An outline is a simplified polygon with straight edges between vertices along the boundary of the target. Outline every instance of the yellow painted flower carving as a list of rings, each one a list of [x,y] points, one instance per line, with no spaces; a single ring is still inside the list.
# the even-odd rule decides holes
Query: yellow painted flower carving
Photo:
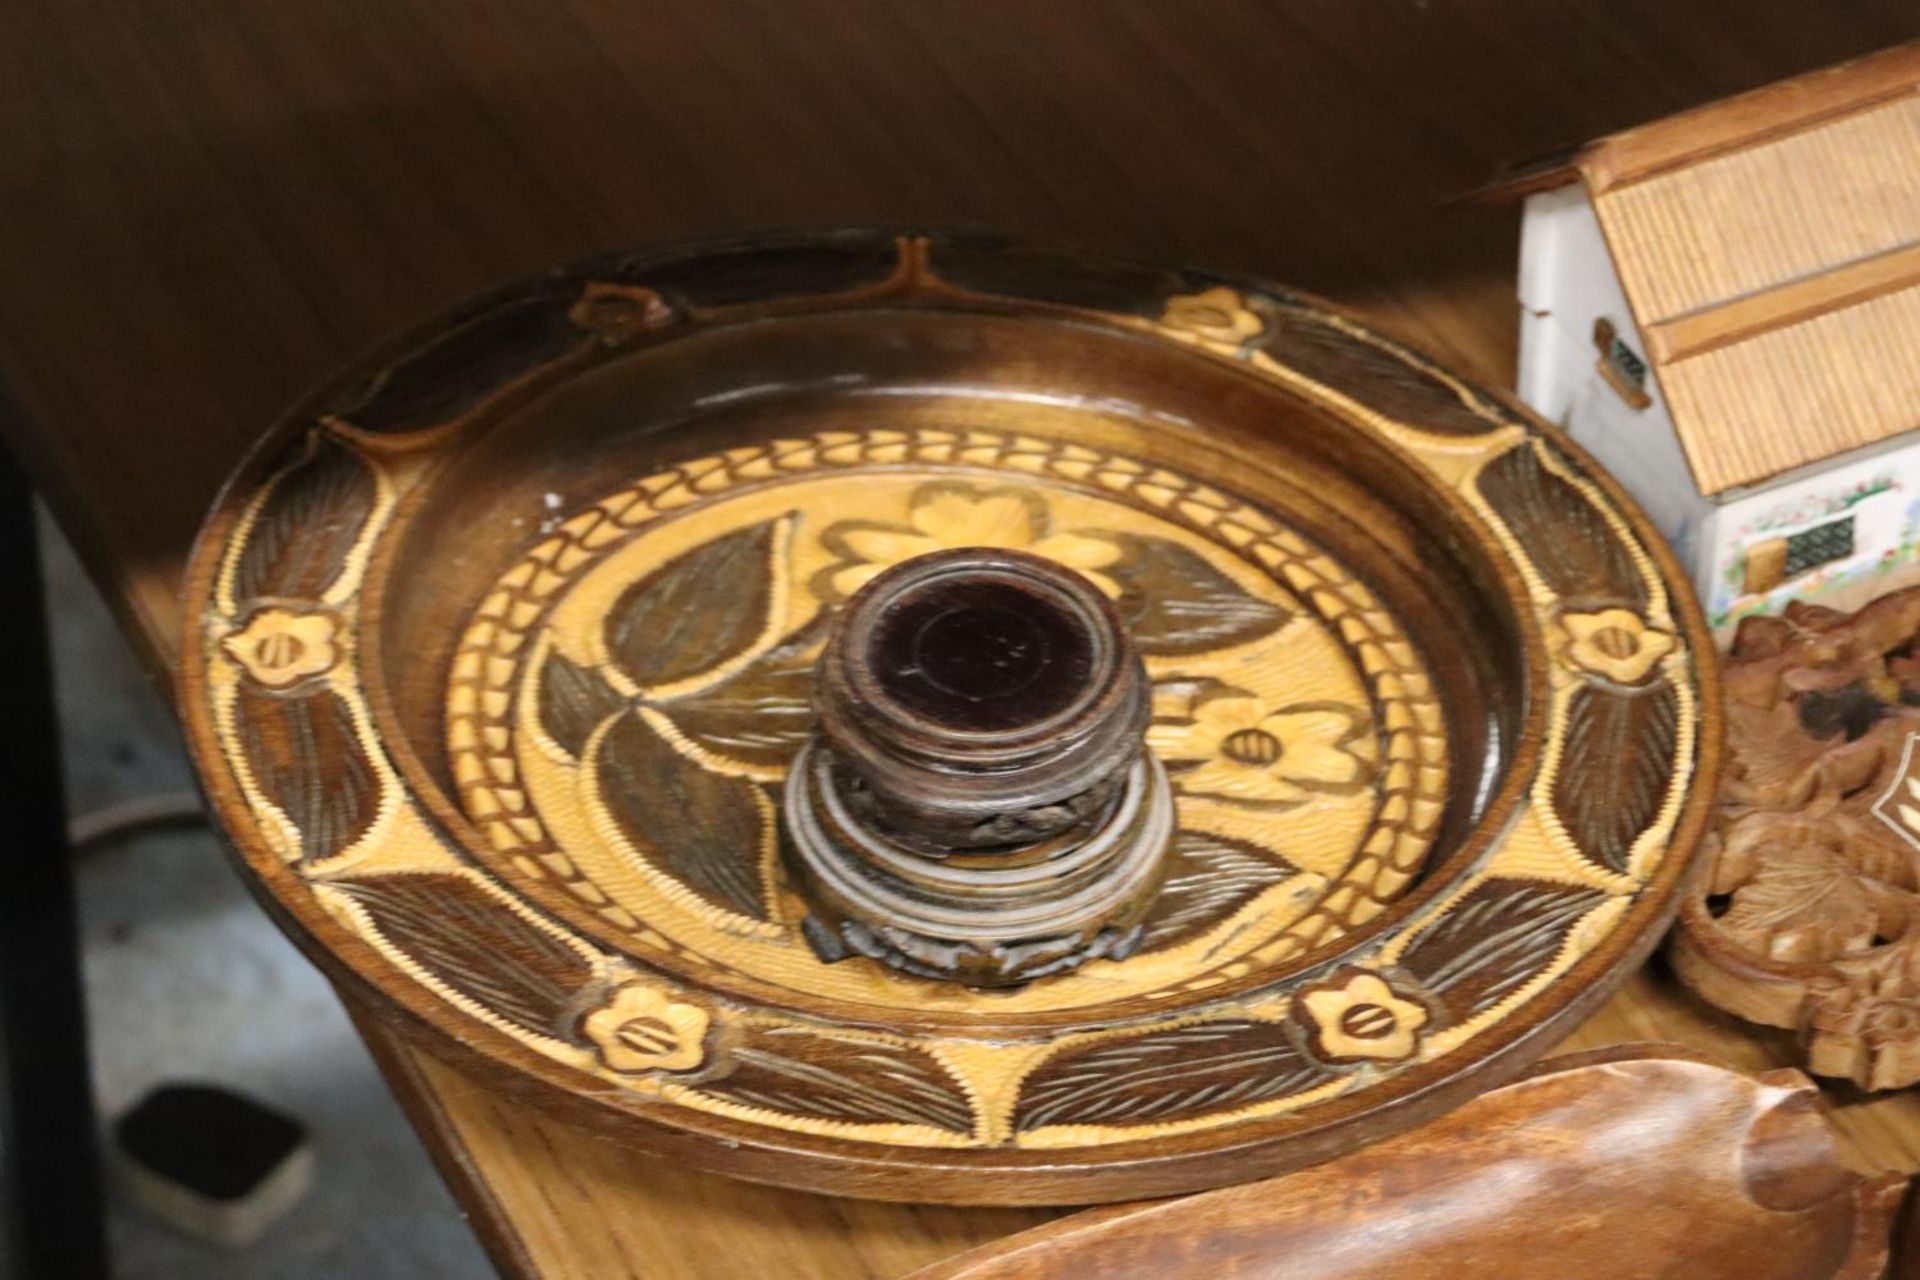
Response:
[[[1041,556],[1079,572],[1111,598],[1119,598],[1121,587],[1105,570],[1120,561],[1123,549],[1110,539],[1054,530],[1043,498],[1031,490],[1007,486],[984,489],[958,482],[935,482],[922,487],[913,493],[906,526],[846,522],[831,527],[822,538],[841,560],[826,571],[825,594],[844,599],[891,566],[933,551],[964,547],[984,547],[1022,551]]]
[[[1273,706],[1259,697],[1234,693],[1209,697],[1195,704],[1188,719],[1153,724],[1148,733],[1149,746],[1174,773],[1181,792],[1272,804],[1299,804],[1316,792],[1350,792],[1370,782],[1373,765],[1353,750],[1367,726],[1362,712],[1346,704],[1321,702]]]
[[[583,1029],[608,1067],[623,1074],[647,1071],[688,1071],[699,1067],[705,1058],[704,1041],[712,1019],[706,1010],[692,1004],[674,1001],[656,988],[630,984],[617,990],[609,1003],[587,1017]]]
[[[330,669],[338,661],[337,622],[330,613],[301,611],[273,606],[254,613],[243,629],[228,636],[223,642],[225,650],[256,681],[271,688],[285,688]]]
[[[1166,326],[1209,342],[1237,347],[1247,339],[1259,334],[1265,326],[1259,316],[1247,308],[1241,295],[1234,289],[1222,286],[1197,293],[1170,298],[1165,305],[1161,321]]]
[[[1648,625],[1638,614],[1628,609],[1614,608],[1592,613],[1565,613],[1559,619],[1566,659],[1573,666],[1625,685],[1642,681],[1655,664],[1675,648],[1675,636]]]
[[[1296,1013],[1308,1031],[1317,1054],[1330,1061],[1401,1060],[1413,1055],[1431,1014],[1422,1003],[1398,994],[1377,974],[1355,969],[1342,969],[1327,984],[1304,990],[1297,1000]]]

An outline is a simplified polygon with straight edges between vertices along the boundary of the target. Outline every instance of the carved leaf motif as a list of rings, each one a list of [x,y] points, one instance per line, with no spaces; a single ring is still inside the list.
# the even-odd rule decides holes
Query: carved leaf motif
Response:
[[[825,630],[825,615],[733,675],[694,693],[659,705],[688,739],[719,755],[755,766],[785,766],[807,739],[815,724],[812,700],[815,664]]]
[[[761,867],[763,847],[767,838],[764,797],[755,783],[709,771],[675,751],[636,711],[618,717],[586,762],[608,810],[642,857],[716,907],[761,921],[768,917]]]
[[[703,1093],[744,1105],[794,1115],[853,1124],[899,1123],[923,1125],[962,1134],[974,1132],[973,1110],[961,1086],[933,1057],[917,1049],[824,1034],[797,1027],[755,1027],[729,1055],[736,1068],[723,1079],[700,1086]]]
[[[574,663],[556,651],[549,654],[540,676],[538,710],[542,727],[553,742],[576,760],[580,757],[590,736],[610,716],[627,706],[627,700],[610,686],[594,669]]]
[[[1266,889],[1297,874],[1297,869],[1281,857],[1254,844],[1204,832],[1183,830],[1175,836],[1173,858],[1165,884],[1144,924],[1143,951],[1182,943],[1221,921]]]
[[[1122,596],[1116,604],[1138,648],[1149,654],[1194,654],[1249,641],[1276,631],[1291,615],[1284,609],[1250,595],[1196,553],[1174,542],[1154,537],[1121,537],[1126,552],[1121,562],[1105,572],[1122,586]]]
[[[1524,985],[1557,956],[1576,923],[1607,898],[1598,890],[1515,879],[1494,879],[1477,887],[1436,925],[1418,937],[1401,957],[1400,966],[1443,1002],[1457,1020],[1465,1020],[1492,1007]]]
[[[579,954],[523,918],[464,877],[445,874],[406,874],[360,880],[342,879],[330,883],[347,892],[364,908],[381,937],[443,983],[513,1023],[537,1034],[573,1038],[571,1029],[561,1025],[576,992],[593,978],[591,967]]]
[[[1678,732],[1678,698],[1672,686],[1664,683],[1638,693],[1621,693],[1590,686],[1576,691],[1569,703],[1566,741],[1553,791],[1554,808],[1584,856],[1613,871],[1625,872],[1633,843],[1655,819],[1664,800],[1674,767]]]
[[[779,521],[770,520],[723,535],[678,556],[628,589],[607,614],[607,652],[641,686],[664,684],[711,669],[742,652],[762,634],[768,623],[774,585],[772,557]]]
[[[1382,340],[1370,340],[1351,334],[1310,313],[1276,307],[1268,319],[1268,330],[1257,346],[1277,361],[1311,377],[1387,417],[1440,434],[1479,434],[1495,429],[1503,418],[1489,403],[1474,396],[1474,402],[1495,416],[1489,417],[1475,411],[1452,386],[1424,368],[1418,357]]]
[[[328,411],[364,430],[403,431],[428,427],[454,418],[546,363],[591,339],[568,320],[569,309],[580,293],[577,283],[488,306],[458,322],[437,331],[431,341],[346,391],[330,405]]]
[[[282,810],[300,835],[300,863],[310,863],[344,851],[366,833],[376,816],[380,799],[377,775],[357,739],[348,705],[333,690],[322,687],[294,695],[276,696],[244,684],[239,688],[235,721],[242,751],[256,784],[265,797]]]
[[[1308,1058],[1281,1024],[1233,1019],[1174,1028],[1064,1051],[1039,1067],[1024,1083],[1015,1114],[1015,1126],[1023,1132],[1053,1125],[1084,1124],[1128,1125],[1182,1120],[1301,1092],[1331,1077],[1331,1072]]]
[[[1013,297],[1038,298],[1053,303],[1156,318],[1170,296],[1195,291],[1213,282],[1167,269],[1131,263],[1097,262],[1051,250],[1010,244],[999,237],[970,234],[942,240],[937,249],[940,279],[972,290]]]
[[[1544,466],[1534,445],[1523,445],[1508,451],[1485,468],[1478,482],[1482,494],[1507,523],[1539,573],[1568,608],[1589,609],[1622,605],[1643,613],[1647,605],[1646,585],[1616,532],[1581,490]]]
[[[253,524],[236,566],[233,591],[236,604],[243,608],[248,600],[262,596],[318,600],[339,575],[375,504],[378,490],[370,464],[332,435],[316,431],[308,435],[302,459],[274,482]]]
[[[1876,896],[1860,873],[1841,857],[1808,841],[1766,846],[1753,878],[1735,889],[1726,913],[1718,920],[1722,930],[1748,953],[1771,961],[1801,964],[1827,961],[1868,951],[1881,924]],[[1892,897],[1882,889],[1880,898]]]

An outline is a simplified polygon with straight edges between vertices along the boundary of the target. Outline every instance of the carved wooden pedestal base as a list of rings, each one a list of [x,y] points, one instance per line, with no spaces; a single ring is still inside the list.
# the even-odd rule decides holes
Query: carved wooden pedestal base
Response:
[[[817,955],[831,963],[859,954],[919,976],[1006,987],[1066,972],[1094,959],[1124,960],[1141,945],[1148,913],[1167,875],[1176,812],[1165,769],[1142,742],[1151,709],[1145,669],[1112,606],[1088,579],[1041,557],[990,548],[960,548],[916,557],[878,576],[851,599],[821,658],[816,705],[822,730],[795,758],[785,790],[783,835],[797,886],[812,910],[803,927]]]

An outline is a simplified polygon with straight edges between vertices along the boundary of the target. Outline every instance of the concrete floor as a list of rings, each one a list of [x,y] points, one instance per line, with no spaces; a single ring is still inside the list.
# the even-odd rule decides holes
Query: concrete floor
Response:
[[[116,1275],[124,1280],[387,1280],[474,1280],[494,1274],[326,985],[251,901],[210,830],[188,827],[100,845],[80,854],[78,873],[96,1092],[104,1124],[162,1081],[208,1081],[234,1088],[299,1116],[312,1130],[318,1164],[313,1192],[255,1246],[237,1253],[182,1236],[133,1208],[115,1186],[109,1214]],[[170,714],[136,666],[103,607],[63,542],[44,539],[71,810],[77,816],[132,799],[191,788],[191,778]]]

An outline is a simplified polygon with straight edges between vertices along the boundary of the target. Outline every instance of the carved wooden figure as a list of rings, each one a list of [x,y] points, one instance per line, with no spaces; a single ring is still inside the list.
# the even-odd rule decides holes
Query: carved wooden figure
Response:
[[[1725,669],[1731,760],[1715,829],[1709,841],[1709,868],[1685,906],[1671,949],[1676,970],[1690,987],[1716,1005],[1757,1022],[1801,1031],[1810,1070],[1878,1090],[1920,1081],[1920,817],[1920,660],[1920,587],[1883,596],[1852,615],[1806,604],[1791,606],[1784,617],[1744,621]]]
[[[1420,1121],[1511,1075],[1603,996],[1669,922],[1718,763],[1711,652],[1678,570],[1634,508],[1547,426],[1317,302],[1262,286],[963,237],[856,232],[774,238],[589,262],[479,300],[351,370],[288,416],[212,515],[194,561],[182,700],[207,786],[261,892],[315,958],[410,1036],[528,1101],[710,1169],[845,1194],[968,1202],[1085,1202],[1188,1190],[1295,1167]],[[955,645],[917,608],[959,583],[978,606]],[[1075,678],[978,663],[1036,647]]]

